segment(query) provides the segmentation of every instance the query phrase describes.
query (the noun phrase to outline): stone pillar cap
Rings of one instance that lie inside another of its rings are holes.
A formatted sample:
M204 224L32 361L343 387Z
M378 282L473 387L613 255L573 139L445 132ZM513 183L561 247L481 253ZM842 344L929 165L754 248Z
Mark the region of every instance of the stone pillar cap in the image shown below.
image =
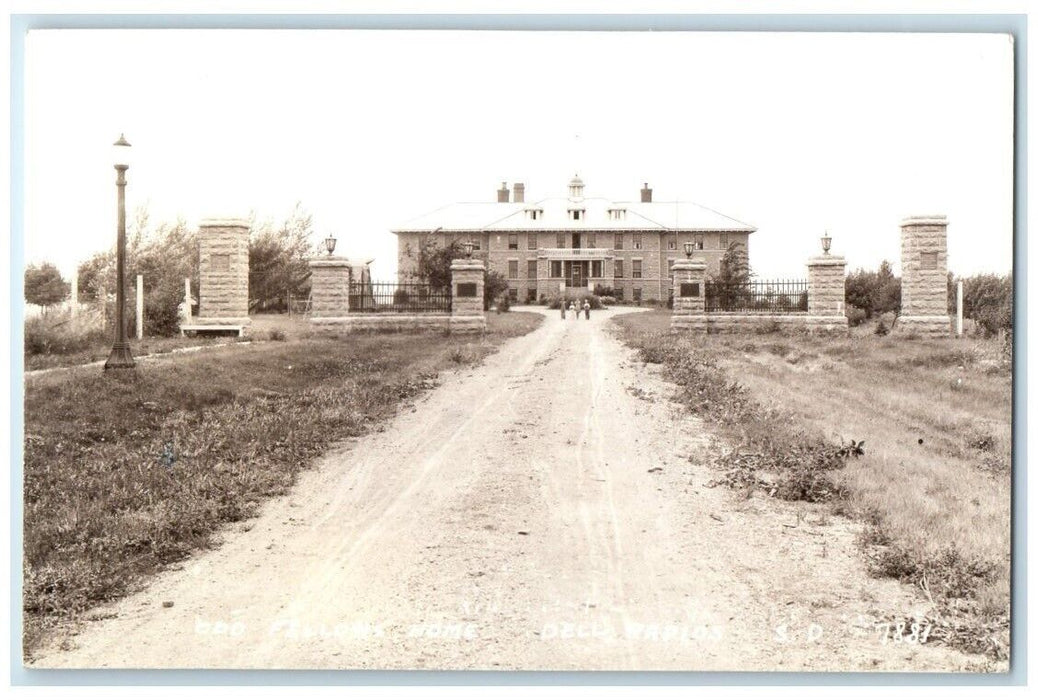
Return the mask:
M706 261L698 259L692 259L684 258L675 260L673 268L686 269L705 269L706 265Z
M346 266L350 266L354 264L349 258L338 256L331 256L325 255L308 259L308 263L312 266L321 267Z
M902 226L919 225L947 225L948 221L946 215L914 215L903 218L900 225Z
M200 219L199 227L239 227L250 228L250 222L245 218L229 216L210 216Z
M846 266L846 260L843 256L826 255L809 258L807 265L812 266L824 266L829 265L833 266L842 265Z
M451 265L451 269L485 269L485 265L481 259L473 258L457 258L452 260Z

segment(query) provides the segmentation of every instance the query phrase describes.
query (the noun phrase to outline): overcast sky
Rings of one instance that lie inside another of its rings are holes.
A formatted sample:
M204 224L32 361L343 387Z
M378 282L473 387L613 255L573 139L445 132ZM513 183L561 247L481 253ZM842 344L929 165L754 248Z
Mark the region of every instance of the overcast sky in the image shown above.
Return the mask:
M657 200L691 200L757 226L750 242L751 265L761 277L804 276L804 260L820 251L819 238L827 228L850 267L875 267L884 257L897 264L901 217L937 213L949 216L949 268L959 274L1012 269L1013 47L1007 35L872 35L868 34L256 31L252 30L61 30L30 33L26 65L26 262L53 261L67 274L84 258L114 244L116 201L110 145L123 131L136 157L128 173L127 208L147 207L153 222L255 212L261 218L284 219L298 201L313 215L316 241L333 232L339 239L338 254L375 258L375 276L388 279L395 273L395 225L454 201L492 201L501 181L526 183L528 201L564 194L568 179L579 172L587 196L634 200L647 180Z

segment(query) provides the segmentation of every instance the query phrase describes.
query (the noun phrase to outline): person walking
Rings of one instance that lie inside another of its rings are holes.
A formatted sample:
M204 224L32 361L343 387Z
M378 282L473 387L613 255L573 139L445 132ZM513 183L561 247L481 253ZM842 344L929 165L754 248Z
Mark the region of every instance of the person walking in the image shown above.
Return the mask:
M590 315L591 306L588 300L584 300L583 309L585 314L585 318L589 321Z
M569 306L569 310L574 313L574 318L579 318L579 313L576 308L573 302L570 302Z

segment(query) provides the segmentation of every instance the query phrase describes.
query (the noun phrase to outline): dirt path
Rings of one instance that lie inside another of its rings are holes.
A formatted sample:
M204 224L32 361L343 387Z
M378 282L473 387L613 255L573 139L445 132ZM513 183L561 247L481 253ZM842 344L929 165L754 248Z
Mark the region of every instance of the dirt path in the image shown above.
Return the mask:
M549 316L539 330L508 342L482 366L453 375L386 426L327 455L318 468L306 473L290 496L268 503L260 517L227 533L223 544L158 577L146 590L98 612L81 633L40 652L36 667L382 668L656 670L957 670L970 659L944 648L881 641L871 616L914 613L926 609L908 588L868 578L854 543L856 525L834 517L823 525L817 512L798 522L796 506L704 486L715 475L686 456L712 450L700 423L666 400L671 389L614 338L608 312L595 312L590 322Z

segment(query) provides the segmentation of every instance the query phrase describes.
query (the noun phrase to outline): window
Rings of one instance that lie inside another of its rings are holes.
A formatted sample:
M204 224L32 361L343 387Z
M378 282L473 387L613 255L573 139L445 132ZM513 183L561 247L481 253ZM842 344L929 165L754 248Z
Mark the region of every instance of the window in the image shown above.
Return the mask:
M704 234L698 233L693 235L693 248L696 250L704 250Z
M719 233L719 248L722 250L727 250L729 245L729 233Z
M540 220L543 216L543 210L537 209L527 209L526 211L527 217L531 220Z
M611 220L622 220L626 219L626 209L618 208L608 209L608 218Z
M623 260L614 260L614 278L623 278Z
M614 236L614 249L619 250L623 249L623 233L615 233Z
M481 242L479 238L472 238L471 241L473 245L473 250L481 250Z
M603 262L599 260L597 261L591 261L591 277L599 278L603 276Z
M638 279L642 277L642 260L632 260L632 278Z
M556 233L556 248L566 248L565 239L565 234L561 233Z
M527 278L533 280L537 279L537 260L527 260Z
M596 234L592 232L592 233L587 234L588 238L588 243L587 247L592 248L596 247Z
M537 233L528 233L527 236L527 250L537 250Z
M517 288L510 287L508 291L509 297L510 302L514 303L518 303L518 292Z
M553 278L562 278L562 261L551 261L550 266L550 276Z
M518 250L518 233L513 233L508 235L508 250Z
M618 301L622 302L624 299L624 287L615 287L613 297Z
M536 303L537 299L537 292L535 288L527 288L526 303L531 304Z
M672 272L672 270L674 263L674 259L668 259L667 263L668 265L668 273Z
M677 237L674 233L668 236L668 250L676 250L677 246Z
M642 300L642 290L639 286L632 289L632 293L633 299L636 304L640 304Z
M518 260L508 260L508 279L518 279Z
M642 235L639 231L638 233L632 233L633 248L637 250L642 248Z
M570 209L569 212L570 218L575 221L579 221L583 219L584 210L580 209Z

